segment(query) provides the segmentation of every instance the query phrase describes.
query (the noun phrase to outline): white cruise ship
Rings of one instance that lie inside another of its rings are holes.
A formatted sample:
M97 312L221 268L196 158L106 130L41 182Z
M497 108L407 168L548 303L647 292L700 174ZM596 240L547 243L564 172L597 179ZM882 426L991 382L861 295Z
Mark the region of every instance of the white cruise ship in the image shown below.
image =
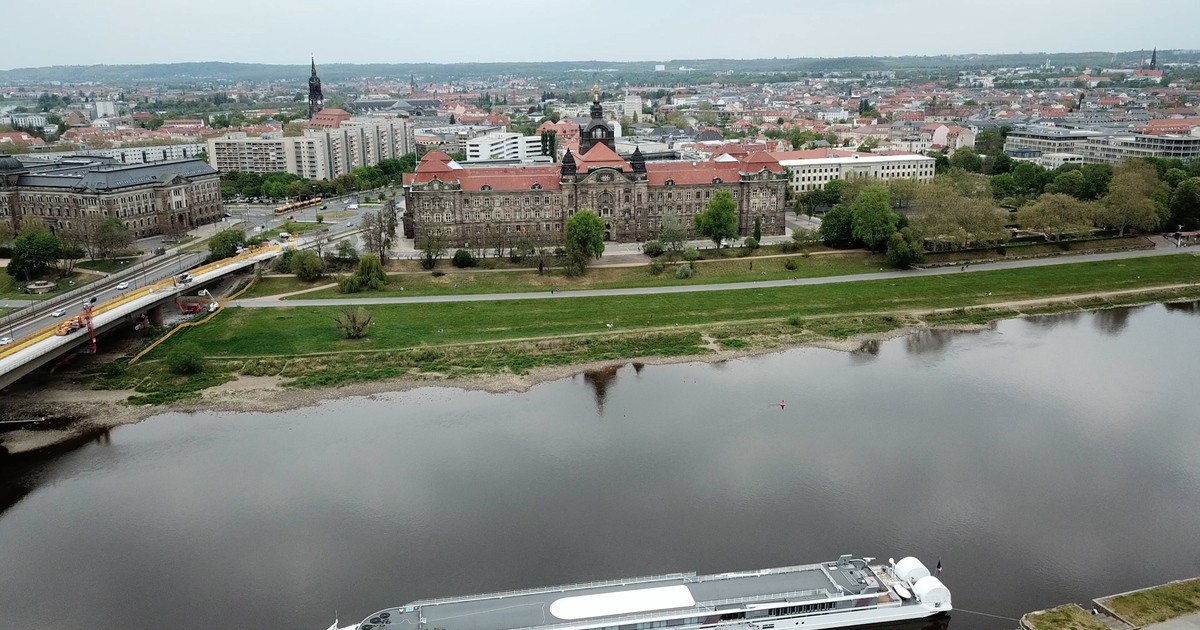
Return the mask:
M376 630L400 627L409 630L652 630L662 628L685 630L818 630L892 624L948 615L952 608L950 591L920 561L912 557L875 565L872 558L857 559L845 554L835 562L699 576L693 572L568 585L468 596L423 600L374 613L361 622L340 630Z

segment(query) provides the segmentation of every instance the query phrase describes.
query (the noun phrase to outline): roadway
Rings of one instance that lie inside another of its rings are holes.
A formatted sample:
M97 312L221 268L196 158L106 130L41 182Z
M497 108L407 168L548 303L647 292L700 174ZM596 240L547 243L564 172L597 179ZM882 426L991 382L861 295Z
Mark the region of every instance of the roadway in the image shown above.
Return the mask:
M1122 260L1154 256L1185 254L1200 256L1200 251L1159 246L1153 249L994 262L970 265L964 270L959 266L887 271L872 273L810 278L713 284L681 285L611 289L597 289L490 294L436 295L405 297L365 297L322 299L294 299L284 300L277 297L267 297L230 301L227 306L260 308L401 304L491 301L537 299L559 299L680 293L711 291L743 290L881 280L972 273L995 270L1028 268L1087 262Z

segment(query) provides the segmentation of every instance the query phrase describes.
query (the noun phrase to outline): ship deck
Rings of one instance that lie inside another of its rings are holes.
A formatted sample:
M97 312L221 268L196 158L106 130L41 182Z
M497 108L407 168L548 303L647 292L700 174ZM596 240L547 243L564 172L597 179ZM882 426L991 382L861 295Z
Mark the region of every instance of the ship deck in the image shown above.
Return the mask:
M831 563L712 575L677 574L473 596L418 601L393 611L390 624L414 624L425 630L485 630L544 629L552 627L580 627L603 628L637 621L659 613L685 614L696 610L696 617L720 614L722 610L741 609L743 604L771 602L800 603L834 596L878 592L870 586L878 584L864 562L856 560L844 567Z

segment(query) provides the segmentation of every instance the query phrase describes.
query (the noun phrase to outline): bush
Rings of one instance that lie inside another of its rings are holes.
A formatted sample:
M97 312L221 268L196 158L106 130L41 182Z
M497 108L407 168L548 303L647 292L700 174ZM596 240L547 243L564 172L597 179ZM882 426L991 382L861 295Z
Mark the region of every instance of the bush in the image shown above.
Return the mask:
M743 240L743 245L745 249L750 250L755 250L759 248L760 244L758 240L753 237L748 237Z
M292 260L296 252L292 250L289 250L282 253L275 261L273 268L276 273L292 273Z
M654 239L643 244L642 249L643 253L651 257L657 257L662 255L665 251L665 247L662 242Z
M320 224L324 222L324 218L325 218L323 214L318 213L315 218L317 223Z
M476 267L478 261L476 259L470 251L463 249L459 249L453 254L452 263L455 267L462 268Z
M445 272L440 270L434 270L431 275L434 277L441 277L445 276Z
M372 316L367 310L360 306L346 308L334 318L337 327L347 339L359 339L366 336L366 328L372 324Z
M785 261L784 265L785 269L791 271L795 271L798 267L798 265L794 259L789 258Z
M363 283L360 277L356 275L346 275L338 277L338 288L340 293L356 293L363 290Z
M295 253L291 261L291 269L301 281L312 282L323 276L325 272L325 265L323 260L313 251L304 250Z
M693 275L693 269L691 263L687 264L681 265L676 269L676 279L690 279Z
M800 327L804 324L804 320L801 316L797 314L793 314L787 318L787 325L795 327Z
M649 268L652 275L659 275L664 272L666 264L661 261L655 260L650 263Z
M684 259L690 263L695 261L699 259L699 253L697 249L693 247L689 247L684 250L683 255Z
M185 376L197 374L205 370L205 361L200 351L196 346L188 344L179 346L169 353L166 360L169 371L173 374Z
M793 253L799 251L800 247L799 243L792 241L786 241L780 244L780 251L783 253Z

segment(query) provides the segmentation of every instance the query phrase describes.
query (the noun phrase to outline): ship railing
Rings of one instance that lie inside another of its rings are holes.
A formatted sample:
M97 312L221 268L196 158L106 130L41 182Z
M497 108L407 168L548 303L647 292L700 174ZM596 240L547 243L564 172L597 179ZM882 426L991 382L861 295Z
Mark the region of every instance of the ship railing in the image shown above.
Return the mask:
M685 583L694 582L696 575L693 571L686 573L674 573L642 577L578 583L556 586L496 592L477 595L420 600L408 605L411 606L424 606L448 604L487 599L495 599L526 595L560 592L571 590L616 586L671 580L679 580Z
M696 606L714 609L718 606L739 603L752 603L766 601L784 600L797 597L807 597L815 595L829 596L828 589L821 588L772 594L767 594L698 602Z
M733 612L729 610L717 610L718 606L736 603L751 603L760 601L779 600L795 597L804 597L816 595L829 596L826 589L811 589L806 590L700 602L694 606L670 610L656 611L612 617L602 617L583 620L538 625L512 629L513 630L558 630L568 628L614 628L630 621L643 622L650 619L685 615L689 617L704 616L699 613L716 613ZM737 620L741 623L746 620Z

